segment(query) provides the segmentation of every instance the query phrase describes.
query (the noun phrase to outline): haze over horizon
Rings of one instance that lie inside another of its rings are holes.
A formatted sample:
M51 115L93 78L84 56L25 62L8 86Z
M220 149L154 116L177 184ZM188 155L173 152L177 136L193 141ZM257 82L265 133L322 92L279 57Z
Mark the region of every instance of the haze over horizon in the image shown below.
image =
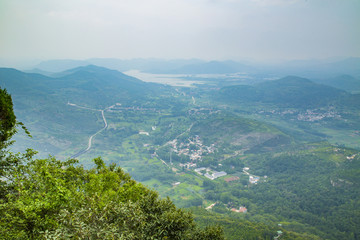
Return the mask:
M207 60L248 60L265 62L300 59L322 59L342 57L360 57L360 14L360 0L330 0L326 1L316 0L174 0L142 0L124 1L106 0L102 1L86 0L56 0L50 1L42 0L36 1L15 0L0 2L0 62L59 59L117 58L121 59L144 58L184 59L195 58Z

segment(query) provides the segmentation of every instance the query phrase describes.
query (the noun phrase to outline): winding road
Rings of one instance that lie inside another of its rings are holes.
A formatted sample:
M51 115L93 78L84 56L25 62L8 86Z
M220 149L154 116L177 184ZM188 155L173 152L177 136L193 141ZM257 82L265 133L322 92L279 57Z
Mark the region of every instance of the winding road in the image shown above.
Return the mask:
M80 108L85 109L96 111L101 111L102 116L104 123L104 127L98 131L94 134L89 137L88 143L88 147L86 149L82 150L79 152L71 156L70 158L76 158L90 150L92 146L92 141L95 136L107 128L108 125L104 114L104 110L101 110L95 109L79 106L75 104L69 103L68 101L68 105ZM109 108L105 108L105 110L107 109Z

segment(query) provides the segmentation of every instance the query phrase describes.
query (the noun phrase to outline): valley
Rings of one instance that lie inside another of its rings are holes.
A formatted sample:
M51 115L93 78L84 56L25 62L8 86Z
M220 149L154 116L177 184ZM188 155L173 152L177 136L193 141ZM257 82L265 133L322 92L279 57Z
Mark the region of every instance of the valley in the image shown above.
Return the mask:
M223 226L228 239L238 239L236 232L260 239L268 239L281 236L277 239L353 239L360 235L357 228L360 221L359 206L360 136L358 132L360 119L357 95L327 86L319 85L305 79L294 77L277 80L265 80L249 85L239 85L223 86L225 81L233 79L234 75L223 81L211 79L212 84L194 85L190 87L172 86L143 82L113 70L92 66L65 71L57 77L48 77L37 74L28 74L7 69L0 69L1 85L6 87L14 99L16 115L28 128L34 137L30 139L21 133L12 148L22 150L22 145L31 146L40 152L39 156L53 155L62 160L77 158L84 167L93 167L92 159L101 156L105 163L119 165L136 180L159 192L162 197L169 197L178 207L189 208L195 215L199 224L218 223ZM20 85L25 79L32 84L26 85L26 92ZM248 233L238 230L241 225Z
M0 0L0 240L74 239L139 240L360 240L360 0L151 0L53 1Z

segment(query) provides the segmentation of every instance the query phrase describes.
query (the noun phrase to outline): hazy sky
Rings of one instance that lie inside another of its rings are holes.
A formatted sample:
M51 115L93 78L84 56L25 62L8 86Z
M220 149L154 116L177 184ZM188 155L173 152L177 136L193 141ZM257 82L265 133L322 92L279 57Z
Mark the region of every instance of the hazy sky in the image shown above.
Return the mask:
M342 57L352 56L360 57L360 0L0 0L0 59L83 59L96 57L109 58L169 58L233 59L237 60L244 59L267 60Z

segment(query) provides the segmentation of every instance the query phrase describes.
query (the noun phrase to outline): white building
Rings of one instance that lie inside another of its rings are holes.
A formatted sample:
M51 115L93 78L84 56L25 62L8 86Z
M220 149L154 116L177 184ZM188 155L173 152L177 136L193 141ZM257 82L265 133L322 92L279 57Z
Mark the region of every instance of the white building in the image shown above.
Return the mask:
M200 175L204 175L200 172L206 170L206 168L204 167L199 167L201 168L196 168L194 171Z
M222 177L223 176L227 175L227 173L223 171L219 171L221 172L215 172L212 174L214 178Z
M204 174L204 176L212 180L213 180L220 177L227 175L227 173L223 171L219 172L213 171L214 172L210 175L209 173Z

